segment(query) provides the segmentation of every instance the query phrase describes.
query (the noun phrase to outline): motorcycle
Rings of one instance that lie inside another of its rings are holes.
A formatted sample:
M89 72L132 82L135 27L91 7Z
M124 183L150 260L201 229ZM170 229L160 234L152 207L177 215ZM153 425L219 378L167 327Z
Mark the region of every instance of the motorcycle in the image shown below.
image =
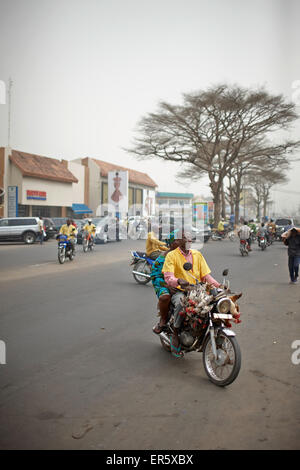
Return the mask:
M240 243L240 252L242 256L247 256L249 255L250 247L247 241L248 240L242 240L241 238Z
M57 236L58 242L58 259L60 264L64 263L67 257L72 261L74 259L75 255L75 251L73 251L73 247L71 242L69 241L67 236L61 234Z
M83 238L82 243L83 247L83 251L86 253L88 250L93 251L94 247L94 240L91 235L90 233L86 233Z
M146 285L151 279L151 274L152 266L155 260L147 257L146 253L142 252L133 251L131 252L132 260L130 264L134 266L134 268L132 272L133 276L137 283Z
M259 235L258 238L258 245L261 249L263 251L266 249L268 244L267 243L266 237L264 236Z
M183 268L196 280L196 284L190 284L189 290L185 292L181 314L184 319L179 334L181 350L184 354L193 351L202 352L204 369L209 379L216 385L222 387L229 385L237 378L241 365L241 352L234 333L231 329L231 319L236 323L241 323L239 309L236 300L243 294L235 295L231 294L229 287L229 281L223 280L223 288L216 288L200 282L189 272L192 268L191 263L184 263ZM159 335L162 347L167 351L171 353L171 338L174 331L174 320L173 309L172 305L169 314L169 319L163 330ZM227 276L229 270L223 270L223 276Z
M233 230L229 230L229 231L225 229L223 232L215 229L212 234L211 239L214 241L220 241L228 237L230 240L231 241L235 241L236 237L236 236Z

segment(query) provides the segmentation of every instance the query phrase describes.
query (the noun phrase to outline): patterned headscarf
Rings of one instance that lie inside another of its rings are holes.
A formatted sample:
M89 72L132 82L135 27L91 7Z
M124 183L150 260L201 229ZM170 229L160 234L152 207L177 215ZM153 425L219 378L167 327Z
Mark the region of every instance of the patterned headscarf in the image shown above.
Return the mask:
M180 229L177 229L173 230L169 235L169 239L168 237L165 241L167 245L168 246L169 246L175 241L177 237L176 236L179 230Z

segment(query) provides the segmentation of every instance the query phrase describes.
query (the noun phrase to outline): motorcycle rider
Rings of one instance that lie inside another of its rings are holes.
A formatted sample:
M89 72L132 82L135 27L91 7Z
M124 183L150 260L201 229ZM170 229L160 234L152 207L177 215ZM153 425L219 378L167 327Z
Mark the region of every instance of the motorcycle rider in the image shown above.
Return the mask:
M169 310L171 299L171 294L176 292L176 289L167 286L162 271L166 255L171 251L177 248L180 242L175 238L178 231L179 230L175 230L170 233L169 237L166 241L166 245L169 247L167 251L163 252L155 261L152 268L151 277L152 283L156 294L158 298L158 306L159 310L160 320L153 329L153 333L160 334L163 330L163 329L167 322Z
M96 226L92 223L92 219L90 217L85 225L84 224L83 231L89 233L91 237L91 239L94 243L94 241L96 230Z
M238 231L238 235L241 241L242 240L246 240L249 248L247 249L250 251L252 251L251 246L251 230L249 226L248 225L247 221L244 221L244 223L240 229Z
M70 219L68 219L66 223L61 226L59 233L60 234L66 235L68 240L71 244L72 253L76 252L75 251L75 238L78 232L75 226L72 224Z
M270 221L267 225L267 226L269 237L270 238L272 237L274 240L276 231L276 226L273 220L274 219L270 219Z
M184 270L183 266L186 262L190 262L192 265L192 273L194 277L200 281L210 284L216 287L220 287L220 285L210 274L210 270L202 254L197 250L191 250L192 236L188 233L182 233L181 237L178 241L178 247L174 250L169 252L166 256L162 271L163 275L168 287L172 287L176 289L176 293L172 295L171 301L174 307L174 332L171 339L171 349L172 355L178 358L183 356L183 355L178 334L183 320L183 318L180 314L182 307L181 300L184 296L184 291L190 284L194 284L197 282Z
M221 235L223 235L225 231L224 222L225 224L223 217L219 222L217 230L218 230L218 233L219 231Z
M261 228L260 226L257 233L258 238L261 237L265 237L268 244L269 242L269 234L267 229L263 221L261 224Z

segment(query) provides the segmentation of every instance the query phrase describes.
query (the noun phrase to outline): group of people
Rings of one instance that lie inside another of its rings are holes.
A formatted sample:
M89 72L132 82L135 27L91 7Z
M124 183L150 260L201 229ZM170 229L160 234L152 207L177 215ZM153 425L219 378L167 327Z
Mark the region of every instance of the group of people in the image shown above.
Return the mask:
M152 270L151 276L152 282L158 301L158 306L160 319L153 329L154 333L159 334L162 332L167 322L170 305L172 303L174 310L174 318L173 333L171 339L171 351L172 355L178 358L183 355L178 334L183 320L183 318L180 314L182 307L181 300L184 295L184 290L191 284L196 284L195 278L202 282L206 282L216 287L220 287L220 284L211 276L209 268L203 255L197 250L191 249L192 238L190 234L174 230L170 234L168 239L164 242L158 240L152 232L147 241L148 256L152 255L155 260ZM183 265L188 262L192 264L191 272L193 277L189 276L188 272L184 270Z
M272 240L270 239L275 237L276 230L276 226L272 218L269 223L265 224L263 221L258 229L257 226L252 219L248 222L244 221L243 225L239 228L238 233L240 240L246 240L248 244L249 251L252 251L251 246L251 232L255 236L261 237L265 237L268 243Z
M60 234L67 236L67 240L71 243L71 247L74 254L75 248L76 234L77 236L78 232L77 227L76 227L71 219L68 219L66 223L61 226L59 233L56 238L58 238ZM91 239L94 241L96 230L96 226L92 223L92 219L88 219L87 223L83 226L83 231L90 235Z

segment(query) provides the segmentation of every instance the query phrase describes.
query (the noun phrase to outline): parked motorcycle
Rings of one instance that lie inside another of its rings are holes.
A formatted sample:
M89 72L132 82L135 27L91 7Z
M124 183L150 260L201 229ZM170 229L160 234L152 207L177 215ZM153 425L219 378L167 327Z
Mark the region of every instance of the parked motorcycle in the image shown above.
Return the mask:
M239 309L236 300L243 294L235 295L231 294L228 281L224 278L223 287L218 289L196 281L196 285L191 284L187 292L186 290L181 313L184 318L179 334L181 349L184 353L195 351L203 353L203 363L206 374L215 385L223 387L232 383L238 376L241 365L241 352L234 333L231 329L231 319L236 323L241 323ZM159 335L162 347L169 352L171 351L171 338L174 331L174 322L173 307L170 308L168 324ZM191 263L184 263L184 269L195 279L189 271L193 268ZM229 270L225 270L222 276L227 276Z
M151 279L151 274L152 266L155 261L147 257L146 253L142 252L133 251L131 252L132 260L130 264L134 266L134 268L132 272L133 276L137 283L146 285Z
M86 253L88 250L93 251L94 247L94 240L90 233L86 233L83 238L82 243L83 247L83 251Z
M69 241L67 236L65 235L60 234L57 236L58 242L58 259L60 264L62 264L65 262L66 258L69 258L71 262L74 259L75 255L75 251L73 251L72 243Z
M248 256L250 249L250 247L247 241L248 240L242 240L241 238L240 243L240 252L242 256Z

